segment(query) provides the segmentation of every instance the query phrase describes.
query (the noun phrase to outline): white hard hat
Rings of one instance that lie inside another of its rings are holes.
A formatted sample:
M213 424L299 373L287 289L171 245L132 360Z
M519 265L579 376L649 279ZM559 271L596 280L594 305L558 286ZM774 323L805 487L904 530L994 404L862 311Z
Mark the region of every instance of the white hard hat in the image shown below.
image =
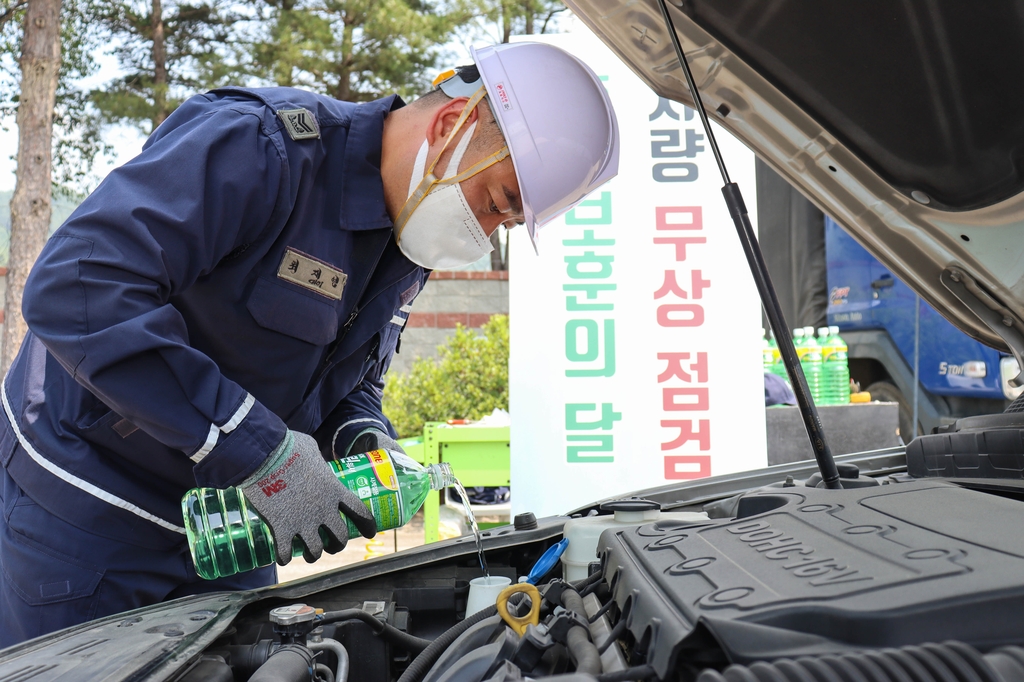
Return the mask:
M617 121L610 99L602 82L587 65L563 50L544 43L521 42L473 49L472 54L496 119L508 145L519 184L527 229L536 247L536 229L575 206L589 193L616 175L618 170L619 140ZM461 96L475 85L454 77L439 86L451 97Z

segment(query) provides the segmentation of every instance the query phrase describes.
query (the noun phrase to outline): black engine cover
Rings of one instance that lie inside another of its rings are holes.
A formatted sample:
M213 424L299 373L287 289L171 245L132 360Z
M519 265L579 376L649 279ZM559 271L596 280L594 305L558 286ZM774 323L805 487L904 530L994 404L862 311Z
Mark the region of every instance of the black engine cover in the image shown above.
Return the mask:
M636 641L636 648L663 678L677 665L701 665L727 661L732 663L956 639L986 650L999 645L1024 642L1024 503L933 480L838 491L801 487L754 492L742 498L738 519L712 521L699 525L664 522L602 533L600 544L604 575Z

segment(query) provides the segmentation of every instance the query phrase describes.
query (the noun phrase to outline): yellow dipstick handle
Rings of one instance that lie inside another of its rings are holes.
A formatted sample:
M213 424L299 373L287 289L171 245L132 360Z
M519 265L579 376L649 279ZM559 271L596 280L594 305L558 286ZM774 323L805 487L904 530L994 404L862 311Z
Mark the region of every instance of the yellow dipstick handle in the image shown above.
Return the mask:
M524 636L528 624L539 625L539 617L541 602L541 596L538 590L534 585L527 583L519 583L506 588L497 596L496 607L503 620L519 635ZM516 593L525 593L531 598L531 610L525 617L518 617L511 615L508 610L508 600Z

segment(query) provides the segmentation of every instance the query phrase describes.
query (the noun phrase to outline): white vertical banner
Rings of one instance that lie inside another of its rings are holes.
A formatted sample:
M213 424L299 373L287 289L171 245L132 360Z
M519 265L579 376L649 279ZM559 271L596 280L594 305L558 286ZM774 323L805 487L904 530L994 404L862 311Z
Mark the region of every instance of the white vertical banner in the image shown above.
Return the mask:
M607 87L617 115L621 141L619 175L573 210L541 229L537 257L523 228L511 231L510 315L511 333L510 382L512 504L514 513L558 514L601 498L679 481L764 467L767 463L759 298L721 192L722 180L696 113L682 105L658 97L588 30L568 34L529 36L567 50L592 67ZM732 178L743 190L752 221L756 218L754 154L718 126L714 130Z

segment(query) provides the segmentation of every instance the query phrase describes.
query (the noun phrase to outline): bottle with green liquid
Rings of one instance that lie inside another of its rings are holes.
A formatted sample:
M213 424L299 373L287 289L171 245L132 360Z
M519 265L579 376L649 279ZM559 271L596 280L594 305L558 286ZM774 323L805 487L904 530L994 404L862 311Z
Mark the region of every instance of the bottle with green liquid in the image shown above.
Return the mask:
M238 489L197 488L189 491L182 497L182 509L188 543L197 574L204 579L214 579L269 565L275 561L274 542L269 529ZM423 466L401 453L381 449L328 462L338 479L361 499L375 518L378 531L389 530L407 524L423 504L430 492L455 484L456 480L449 465L445 463ZM303 545L295 538L292 549L292 557L303 556ZM348 520L349 537L359 537L359 532Z

